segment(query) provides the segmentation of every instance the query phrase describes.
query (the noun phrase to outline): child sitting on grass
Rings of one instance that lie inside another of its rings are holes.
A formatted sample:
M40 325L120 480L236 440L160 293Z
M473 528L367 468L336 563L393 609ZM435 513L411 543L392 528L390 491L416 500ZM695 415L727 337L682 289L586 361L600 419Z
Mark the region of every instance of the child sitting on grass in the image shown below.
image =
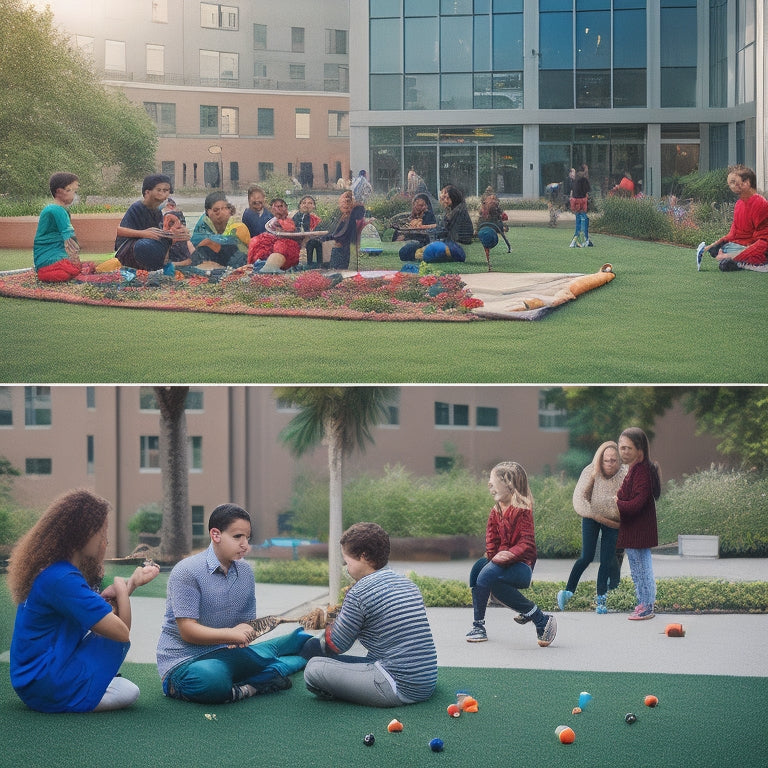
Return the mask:
M533 503L526 472L519 463L511 461L497 464L490 473L488 487L495 504L489 515L486 532L486 554L475 563L470 573L469 582L472 592L474 623L466 638L469 643L487 641L485 618L488 601L491 594L505 605L519 612L515 620L519 624L534 623L539 645L543 647L549 646L555 637L557 629L556 617L543 613L539 607L518 590L530 587L533 570L537 557L532 509Z
M72 204L79 189L79 179L74 173L59 172L50 176L49 187L55 202L44 207L40 215L33 245L33 260L38 279L44 282L65 282L80 274L84 270L79 258L80 247L67 208Z
M308 640L301 654L309 659L304 674L307 689L322 699L340 699L367 706L392 707L428 700L434 692L437 679L437 663L436 650L420 591L413 582L389 569L390 540L387 532L375 523L357 523L345 531L341 538L342 553L350 577L356 582L348 591L336 621L327 626L323 637ZM357 639L369 651L366 657L343 655Z

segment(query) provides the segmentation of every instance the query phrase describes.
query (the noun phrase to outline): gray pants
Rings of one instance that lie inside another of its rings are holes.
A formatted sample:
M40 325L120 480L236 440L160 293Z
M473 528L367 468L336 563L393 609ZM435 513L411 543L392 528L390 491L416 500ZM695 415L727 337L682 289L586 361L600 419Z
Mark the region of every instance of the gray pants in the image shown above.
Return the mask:
M310 690L322 698L335 698L366 706L383 707L394 707L407 703L398 697L394 680L381 666L378 662L372 663L351 656L349 662L325 657L314 657L309 660L304 671L304 680Z

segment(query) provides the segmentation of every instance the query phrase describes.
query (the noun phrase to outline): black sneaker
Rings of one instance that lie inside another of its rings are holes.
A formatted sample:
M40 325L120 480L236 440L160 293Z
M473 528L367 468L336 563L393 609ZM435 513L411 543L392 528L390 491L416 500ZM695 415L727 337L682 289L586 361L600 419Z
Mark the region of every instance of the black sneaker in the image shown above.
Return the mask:
M483 642L488 640L486 629L485 629L484 622L479 622L475 621L472 628L467 634L466 637L467 642Z
M730 258L724 258L719 263L719 269L722 271L738 271L740 268L734 259Z
M246 695L253 696L275 693L289 689L293 686L290 677L279 675L274 678L265 682L254 684L250 684L247 686L241 686L241 688L249 688L253 690Z

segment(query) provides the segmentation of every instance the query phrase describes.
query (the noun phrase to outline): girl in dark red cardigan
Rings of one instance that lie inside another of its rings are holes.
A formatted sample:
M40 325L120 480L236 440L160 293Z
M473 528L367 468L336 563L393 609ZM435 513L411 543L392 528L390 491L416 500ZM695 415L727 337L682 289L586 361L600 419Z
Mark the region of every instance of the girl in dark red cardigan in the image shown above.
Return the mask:
M494 467L490 474L488 487L495 504L489 515L486 532L486 554L473 565L469 579L473 602L474 618L473 627L466 636L468 642L486 642L485 615L490 594L520 614L513 620L520 624L533 623L536 629L538 644L543 647L549 646L555 637L557 629L556 617L542 613L540 608L520 591L530 587L533 568L537 559L532 508L533 502L524 468L516 462L502 462Z
M650 549L658 544L658 537L655 500L659 498L661 489L660 473L658 464L650 461L648 438L642 430L635 426L623 431L618 442L621 460L630 467L616 497L620 518L620 526L617 547L625 549L635 587L638 603L634 611L628 618L632 620L653 619L656 588Z

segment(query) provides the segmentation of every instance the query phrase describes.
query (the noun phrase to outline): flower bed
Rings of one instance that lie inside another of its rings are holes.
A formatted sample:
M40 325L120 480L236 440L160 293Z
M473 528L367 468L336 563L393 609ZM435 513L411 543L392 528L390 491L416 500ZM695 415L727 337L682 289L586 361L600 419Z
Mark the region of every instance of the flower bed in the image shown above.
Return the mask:
M341 274L315 271L287 274L270 274L252 273L248 267L221 275L177 274L173 276L138 271L133 278L127 271L83 276L77 281L60 284L40 283L32 271L0 277L0 293L8 296L93 305L153 309L281 316L295 316L358 320L403 321L413 320L468 321L480 319L470 310L482 305L482 301L472 297L458 274L438 274L420 275L400 272L361 274L343 278Z

